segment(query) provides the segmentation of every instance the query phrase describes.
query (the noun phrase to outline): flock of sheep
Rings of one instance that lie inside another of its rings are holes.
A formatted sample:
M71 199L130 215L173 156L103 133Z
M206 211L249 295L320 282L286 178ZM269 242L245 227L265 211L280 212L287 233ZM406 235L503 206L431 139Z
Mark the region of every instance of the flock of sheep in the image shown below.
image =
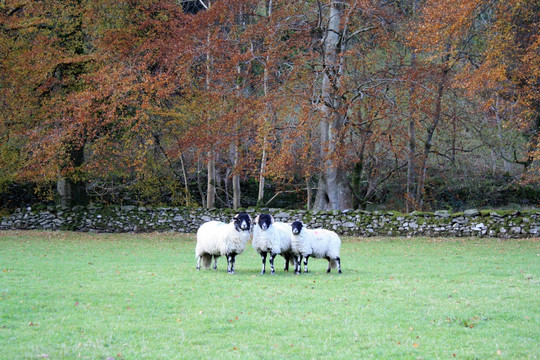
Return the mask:
M213 270L217 269L217 257L226 256L227 260L227 273L234 274L235 257L244 251L247 243L251 238L254 249L260 254L262 261L261 275L266 272L266 257L270 255L269 261L272 275L275 273L274 260L278 254L285 259L284 271L288 271L290 264L295 266L295 274L301 274L301 263L304 258L304 271L308 273L308 261L310 257L327 259L329 263L327 272L330 272L331 268L337 268L339 273L342 273L339 254L341 243L339 236L335 232L324 229L308 229L299 221L295 221L291 224L274 221L273 217L269 214L260 214L255 219L255 225L248 213L237 213L229 224L218 221L210 221L201 225L197 232L196 254L197 260L197 271L202 267L208 269L214 258Z

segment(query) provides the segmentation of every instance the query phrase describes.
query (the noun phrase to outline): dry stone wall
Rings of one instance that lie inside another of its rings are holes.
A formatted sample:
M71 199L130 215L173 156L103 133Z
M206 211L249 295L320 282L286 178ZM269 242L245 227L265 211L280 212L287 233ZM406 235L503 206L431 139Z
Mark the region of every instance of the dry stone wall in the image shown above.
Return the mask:
M396 212L369 212L358 210L332 211L312 211L273 209L245 209L254 218L260 211L272 214L277 221L290 222L301 219L310 228L324 228L331 229L342 235L361 236L483 236L505 238L514 238L537 237L540 231L540 210L516 211L479 211L474 209L459 213L452 213L448 211L437 211L433 213L419 213L403 214ZM90 206L86 207L76 206L72 208L58 206L39 209L23 208L0 220L0 230L31 229L80 231L87 232L139 232L168 231L194 233L202 223L211 220L217 220L229 222L236 212L230 209L172 208L154 208L131 206Z

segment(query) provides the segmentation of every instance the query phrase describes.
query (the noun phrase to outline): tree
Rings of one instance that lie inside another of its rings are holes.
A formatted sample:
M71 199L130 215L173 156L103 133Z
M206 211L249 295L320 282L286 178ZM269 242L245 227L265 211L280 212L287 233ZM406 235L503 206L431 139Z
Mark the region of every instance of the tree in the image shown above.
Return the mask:
M421 17L418 22L414 24L409 37L410 46L419 54L418 60L424 69L425 79L430 79L430 83L425 85L433 95L431 108L424 109L429 115L430 121L425 124L424 133L423 150L420 156L420 162L415 201L417 208L422 210L424 199L424 191L430 154L434 145L435 133L443 119L444 113L444 99L447 89L452 87L455 71L461 61L477 56L474 52L475 41L478 37L477 29L473 26L474 22L485 10L481 0L452 2L451 7L447 0L431 0L422 4Z
M64 98L78 92L82 86L81 75L89 69L91 58L88 53L89 47L83 32L85 24L86 3L81 1L70 1L62 2L52 1L50 2L27 2L2 6L3 26L2 36L7 40L5 44L8 55L2 59L4 69L3 74L10 74L9 78L4 78L4 97L10 94L18 94L5 102L12 111L7 111L5 123L11 131L13 123L23 124L30 142L23 141L27 146L35 148L30 153L30 161L22 174L31 178L62 179L58 184L63 204L68 205L85 201L84 181L80 177L78 171L83 159L82 153L84 144L66 138L62 139L57 138L56 166L46 171L35 170L40 168L39 163L33 160L40 158L44 150L32 142L41 125L42 118L60 116L58 106L62 104ZM23 113L17 109L25 109Z
M480 93L480 101L487 117L492 118L496 125L508 127L519 130L528 144L523 151L498 152L504 161L523 165L523 181L535 183L540 179L538 162L540 153L539 143L540 117L540 59L538 55L540 47L539 22L540 4L533 0L520 0L511 2L503 1L493 4L493 14L488 20L489 31L485 36L485 49L482 57L468 68L467 77L463 87L468 90L470 97Z

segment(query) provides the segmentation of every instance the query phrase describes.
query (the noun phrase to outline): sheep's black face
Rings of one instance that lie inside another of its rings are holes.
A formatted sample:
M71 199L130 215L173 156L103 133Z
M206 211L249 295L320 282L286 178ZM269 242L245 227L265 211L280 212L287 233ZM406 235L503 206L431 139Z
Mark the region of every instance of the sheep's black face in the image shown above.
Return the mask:
M301 221L294 221L291 226L292 226L292 233L295 235L301 234L300 233L303 227L303 225Z
M251 224L251 217L246 213L240 213L235 216L233 220L235 225L235 229L238 231L246 231L250 230Z
M267 230L273 222L273 219L271 215L269 214L260 214L258 217L258 224L262 230Z

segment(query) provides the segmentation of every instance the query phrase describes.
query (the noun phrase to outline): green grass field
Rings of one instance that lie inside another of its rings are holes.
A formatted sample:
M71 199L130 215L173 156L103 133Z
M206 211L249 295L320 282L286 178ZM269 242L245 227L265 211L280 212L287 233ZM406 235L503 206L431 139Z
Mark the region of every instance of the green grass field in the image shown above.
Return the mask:
M195 270L194 235L174 234L129 234L115 235L60 232L0 232L0 359L286 359L419 359L523 359L540 357L540 240L390 238L365 239L344 238L341 253L343 274L326 274L327 261L316 259L310 260L310 274L283 273L283 258L276 258L276 275L259 275L260 259L251 246L236 260L236 275L226 274L226 259L218 259L218 270Z

